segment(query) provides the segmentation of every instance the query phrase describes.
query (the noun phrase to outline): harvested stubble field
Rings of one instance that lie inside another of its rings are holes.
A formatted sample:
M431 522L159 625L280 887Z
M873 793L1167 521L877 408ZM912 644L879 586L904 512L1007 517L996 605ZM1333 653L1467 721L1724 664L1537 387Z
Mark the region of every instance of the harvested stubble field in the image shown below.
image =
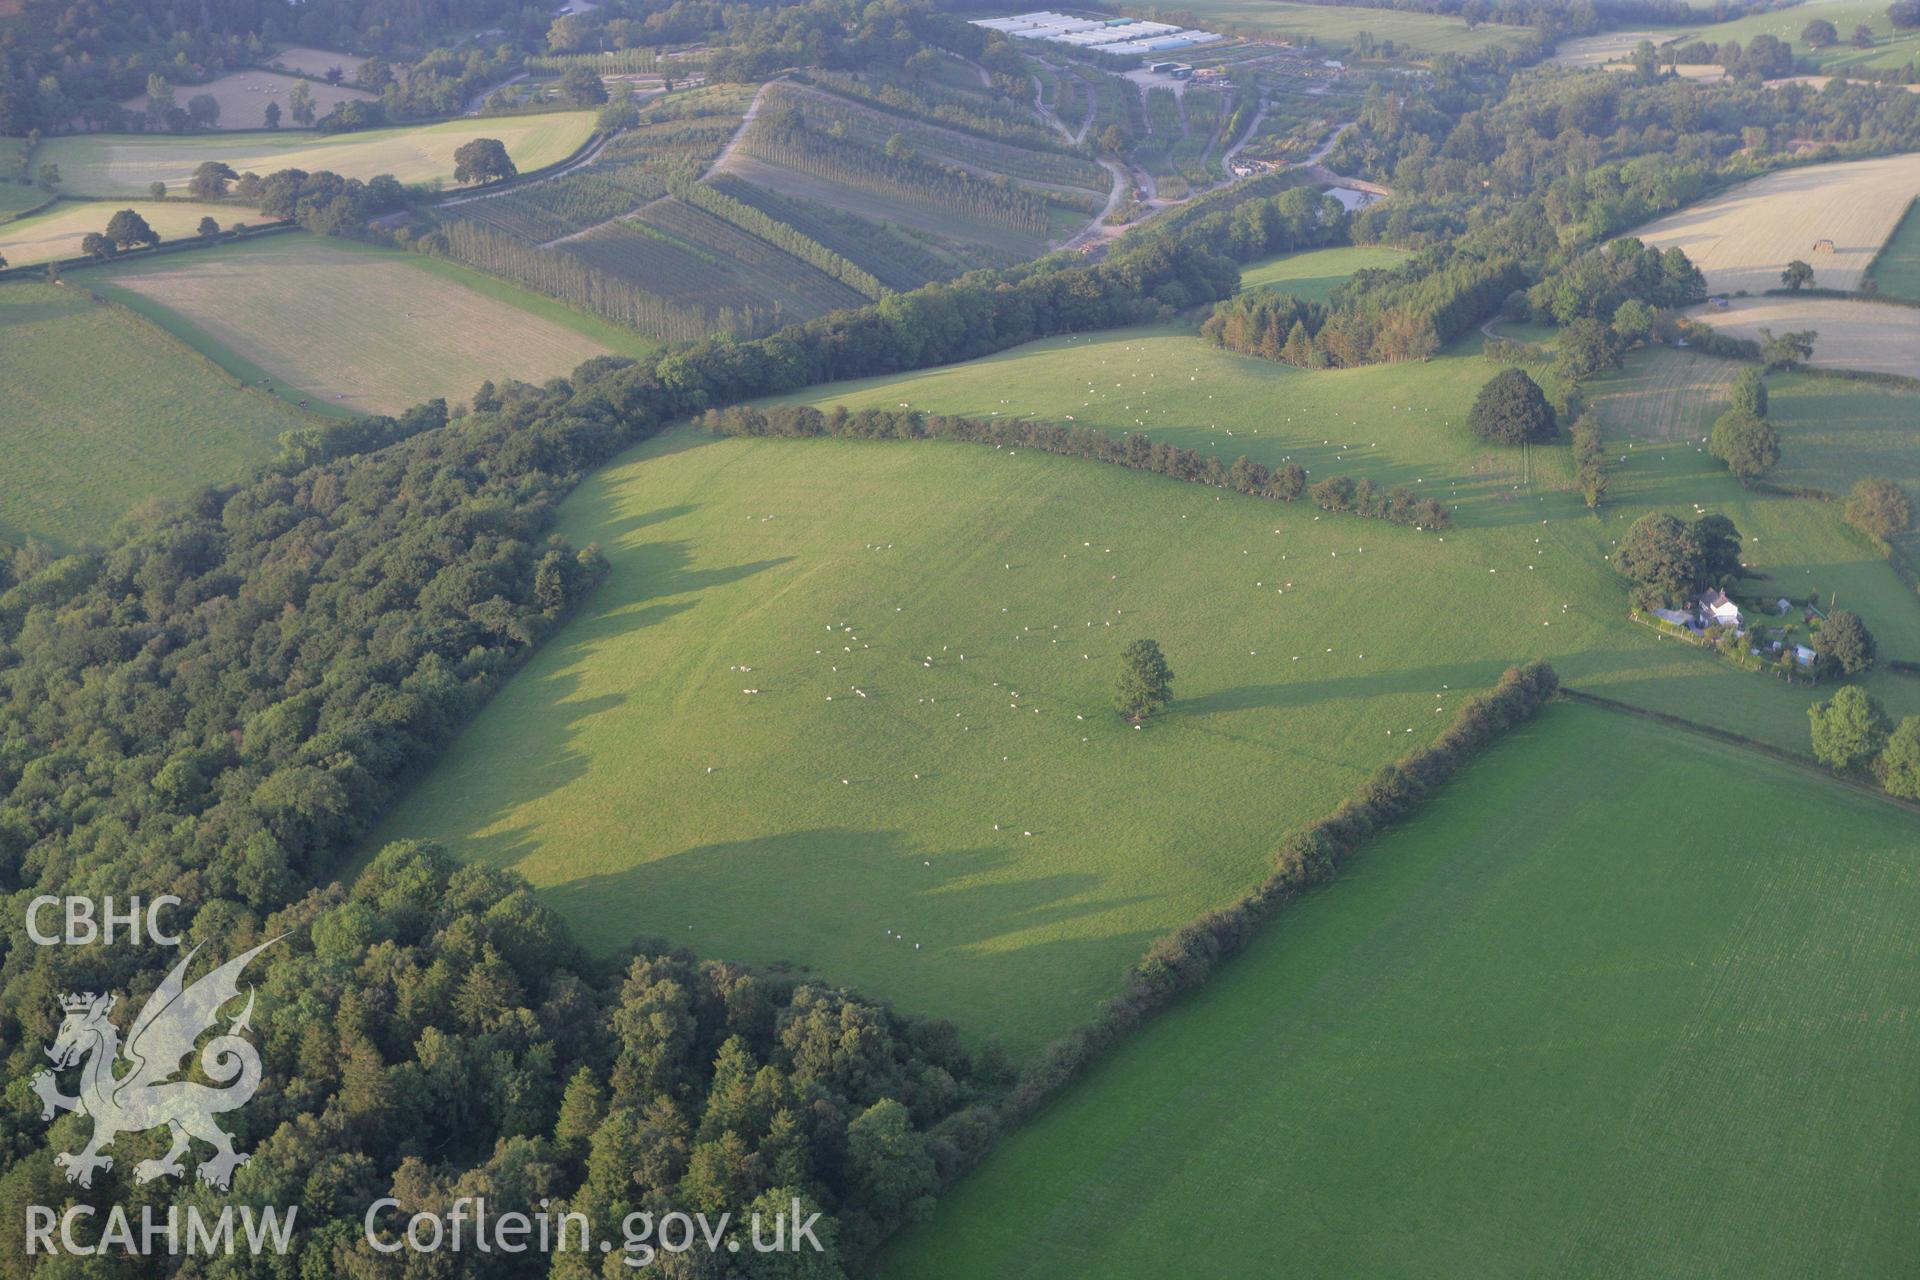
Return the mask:
M1920 309L1890 303L1810 297L1773 296L1732 299L1725 309L1709 307L1695 310L1692 316L1731 336L1758 340L1762 327L1777 333L1810 329L1818 333L1811 363L1816 367L1860 370L1920 378Z
M296 85L306 84L318 117L324 117L346 101L371 101L378 95L346 85L333 85L252 68L226 75L204 84L175 86L175 105L183 108L189 99L203 94L212 96L221 108L215 128L224 131L258 130L265 126L264 113L269 102L280 105L282 123L292 126L288 103L289 91ZM150 102L144 93L121 103L126 109L146 112Z
M170 200L117 202L64 200L42 213L0 224L0 253L10 265L19 266L80 256L84 235L102 231L114 213L126 207L137 211L166 242L195 237L202 217L212 217L224 228L237 221L259 221L257 213L243 206Z
M464 401L484 379L543 381L599 354L635 354L650 346L644 339L535 295L442 261L294 233L245 244L102 269L85 282L153 318L250 383L266 377L280 395L337 411L394 412L434 396Z
M1680 247L1704 273L1710 292L1761 291L1781 287L1780 273L1790 260L1804 260L1814 268L1817 287L1846 290L1857 288L1864 270L1895 229L1920 189L1920 152L1783 170L1738 185L1638 228L1632 234L1660 248ZM1815 249L1821 241L1832 241L1832 250Z
M154 325L125 309L97 302L80 289L17 281L0 286L0 451L0 539L18 543L34 537L62 547L100 541L116 520L144 500L181 498L203 485L231 480L274 455L277 435L309 421L286 402L242 387L212 363Z
M1560 704L1495 746L1408 823L1373 842L1340 881L1292 905L1206 986L1112 1051L1081 1084L1013 1135L882 1258L882 1275L923 1277L1165 1276L1174 1239L1183 1276L1272 1275L1280 1237L1287 1274L1378 1276L1907 1275L1920 1239L1905 1193L1920 1177L1920 1029L1906 1007L1920 975L1920 878L1914 874L1914 814L1756 754L1600 710Z
M577 149L593 131L593 112L572 111L487 119L464 119L427 125L403 126L330 136L284 130L191 136L102 134L66 136L46 140L33 152L33 168L50 161L59 165L63 190L80 196L144 195L156 179L179 188L203 160L223 160L237 171L265 174L281 169L329 170L362 180L389 173L405 183L451 181L455 149L478 137L499 138L521 171L560 161Z

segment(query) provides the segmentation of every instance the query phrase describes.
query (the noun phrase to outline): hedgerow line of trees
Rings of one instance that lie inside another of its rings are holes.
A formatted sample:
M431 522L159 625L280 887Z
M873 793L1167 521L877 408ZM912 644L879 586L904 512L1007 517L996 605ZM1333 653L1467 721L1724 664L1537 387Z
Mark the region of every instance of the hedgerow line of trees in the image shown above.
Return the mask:
M1378 770L1328 816L1287 836L1274 853L1269 878L1238 900L1154 941L1126 974L1122 993L1106 1002L1095 1019L1051 1045L1023 1072L1000 1111L1001 1127L1011 1129L1030 1117L1151 1014L1205 983L1227 959L1238 953L1282 907L1310 887L1332 880L1372 837L1409 816L1472 759L1509 730L1527 721L1557 694L1560 682L1549 664L1538 660L1507 670L1492 689L1467 700L1435 741Z
M1370 479L1336 475L1309 484L1307 470L1292 462L1272 469L1243 455L1226 464L1217 457L1131 433L1117 437L1096 427L1071 427L1022 419L983 419L874 408L849 411L843 405L827 413L805 405L774 406L763 410L746 404L707 410L703 425L715 435L751 437L940 440L1032 449L1060 456L1089 459L1278 501L1308 500L1325 511L1349 513L1422 529L1440 530L1450 526L1451 511L1436 500L1420 498L1404 485L1383 489Z

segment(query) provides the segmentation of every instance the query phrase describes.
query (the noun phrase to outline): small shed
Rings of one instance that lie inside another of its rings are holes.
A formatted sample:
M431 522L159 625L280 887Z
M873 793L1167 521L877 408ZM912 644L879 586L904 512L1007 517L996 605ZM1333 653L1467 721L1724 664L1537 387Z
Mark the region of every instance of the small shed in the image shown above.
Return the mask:
M1817 660L1817 652L1803 645L1796 645L1794 655L1796 664L1804 668L1811 668Z
M1816 241L1813 246L1813 252L1830 254L1836 252L1834 241L1829 238L1823 238Z

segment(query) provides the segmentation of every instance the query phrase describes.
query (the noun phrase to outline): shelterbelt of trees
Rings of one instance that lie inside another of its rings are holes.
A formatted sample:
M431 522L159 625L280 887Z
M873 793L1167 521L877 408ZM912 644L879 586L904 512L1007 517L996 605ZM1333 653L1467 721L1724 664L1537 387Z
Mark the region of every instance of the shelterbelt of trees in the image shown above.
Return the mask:
M1117 436L1097 428L1009 419L984 419L872 408L850 411L841 405L828 414L809 406L779 406L763 411L748 405L706 412L703 425L717 435L789 438L829 437L877 440L937 440L1036 449L1060 456L1090 459L1277 501L1309 500L1326 511L1349 513L1427 529L1449 528L1451 513L1441 502L1420 498L1404 485L1383 489L1370 479L1335 474L1308 485L1306 469L1294 462L1273 469L1242 455L1230 462L1133 432Z
M705 407L823 381L969 358L1052 333L1154 320L1232 289L1235 268L1205 251L1150 240L1096 265L1065 257L903 294L750 342L712 342L632 362L605 356L546 386L483 391L478 411L447 421L443 406L288 437L285 460L250 483L206 491L173 510L136 516L103 547L54 561L0 591L0 887L8 896L0 968L0 1052L10 1079L28 1080L60 1023L60 993L115 990L141 999L178 957L150 947L40 948L26 945L19 923L35 894L179 895L187 940L225 953L285 931L256 1012L265 1079L255 1104L231 1117L254 1161L236 1175L235 1195L254 1203L299 1203L299 1269L309 1275L392 1275L356 1242L366 1204L391 1192L413 1212L471 1193L523 1212L543 1197L601 1216L644 1207L733 1208L796 1196L830 1214L828 1276L905 1219L991 1139L1003 1067L962 1049L949 1026L900 1017L840 990L761 977L643 945L609 962L587 959L515 876L452 864L429 847L391 847L348 889L329 884L384 804L597 580L601 560L551 533L554 508L584 473L626 445ZM73 1145L72 1118L47 1127L33 1105L0 1110L0 1275L27 1275L24 1205L63 1203L70 1194L51 1155ZM128 1177L143 1139L125 1135L88 1197L134 1203L195 1194L163 1180L137 1189ZM465 1255L462 1275L513 1275L502 1260Z

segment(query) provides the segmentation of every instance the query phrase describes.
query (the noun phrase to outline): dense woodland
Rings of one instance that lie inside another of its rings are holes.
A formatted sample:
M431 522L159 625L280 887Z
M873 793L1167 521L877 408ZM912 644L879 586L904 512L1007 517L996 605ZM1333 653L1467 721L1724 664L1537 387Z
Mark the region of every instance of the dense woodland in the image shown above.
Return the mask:
M644 946L613 963L587 962L516 877L453 866L431 848L392 848L350 889L326 888L386 802L598 579L600 558L551 534L554 506L587 470L678 417L749 396L982 355L1043 335L1161 318L1233 288L1231 263L1157 241L1099 263L1034 266L897 295L753 342L707 342L635 362L603 357L542 388L483 389L474 412L446 423L437 404L402 419L290 435L283 462L252 483L206 492L175 510L136 517L102 549L58 559L24 552L0 579L0 879L17 923L37 892L181 896L190 939L220 944L291 931L259 1034L274 1103L248 1110L240 1139L256 1156L235 1181L248 1203L300 1203L303 1275L391 1275L353 1252L366 1193L386 1190L421 1208L482 1188L517 1204L547 1195L605 1209L668 1203L738 1208L794 1192L828 1212L839 1258L852 1258L915 1213L992 1138L1005 1069L961 1049L950 1027L901 1018L828 986L758 977ZM166 966L152 949L25 947L15 925L0 936L0 1042L10 1079L27 1081L57 1025L60 992L115 989L142 996ZM0 1179L0 1272L25 1275L20 1205L63 1200L51 1156L75 1121L45 1126L24 1087L0 1117L8 1170ZM121 1163L84 1195L132 1203L197 1192L127 1182L131 1137Z

